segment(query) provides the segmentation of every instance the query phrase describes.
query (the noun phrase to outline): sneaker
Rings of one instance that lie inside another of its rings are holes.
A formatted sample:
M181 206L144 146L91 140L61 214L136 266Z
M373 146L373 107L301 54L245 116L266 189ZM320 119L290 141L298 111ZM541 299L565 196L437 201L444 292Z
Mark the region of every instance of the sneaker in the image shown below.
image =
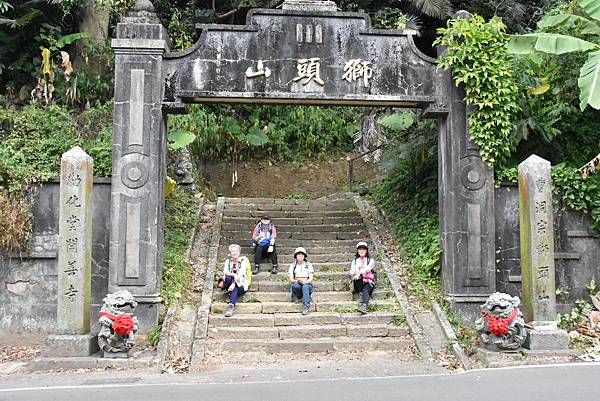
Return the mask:
M362 315L368 314L367 313L367 305L363 303L361 303L358 309L358 312Z
M227 309L225 313L225 317L230 317L232 316L234 312L235 306L234 304L229 303Z
M278 266L276 265L274 265L272 269L271 274L277 274L278 272Z
M308 306L304 306L303 308L302 315L308 315L310 312L310 307Z
M252 271L252 274L258 274L259 272L259 266L255 266Z

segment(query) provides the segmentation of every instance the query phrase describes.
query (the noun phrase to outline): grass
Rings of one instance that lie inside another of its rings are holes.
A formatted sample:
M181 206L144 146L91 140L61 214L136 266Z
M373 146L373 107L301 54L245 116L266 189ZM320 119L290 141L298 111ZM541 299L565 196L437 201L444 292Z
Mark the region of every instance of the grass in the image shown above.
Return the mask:
M404 326L407 324L407 320L405 315L404 314L400 314L398 315L393 317L391 323L396 326Z
M181 187L177 187L171 195L166 199L165 212L164 269L162 281L161 294L167 306L174 304L182 298L185 292L189 288L192 277L192 268L186 260L186 254L189 247L189 241L197 223L198 207L198 199Z
M148 341L151 346L155 347L158 345L162 328L162 325L156 325L151 328L148 333L147 336Z
M222 308L214 306L212 308L212 313L215 314L222 314L224 312Z
M334 308L334 312L339 313L354 313L358 312L358 307L356 306L350 306L352 307L344 306L337 306Z
M367 308L368 312L389 312L398 310L396 305L380 304L371 304L373 303L369 304Z

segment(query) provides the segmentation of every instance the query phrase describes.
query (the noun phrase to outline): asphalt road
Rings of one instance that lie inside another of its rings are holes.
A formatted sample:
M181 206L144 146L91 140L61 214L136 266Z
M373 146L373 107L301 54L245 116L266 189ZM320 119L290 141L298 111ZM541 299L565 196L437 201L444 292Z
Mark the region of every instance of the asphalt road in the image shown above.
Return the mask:
M11 387L11 382L3 381L0 386L0 401L98 401L112 400L143 401L166 400L170 401L205 400L274 400L291 401L298 400L339 401L366 400L439 401L443 400L478 401L510 400L545 401L600 401L600 363L479 370L456 374L447 374L381 377L256 381L247 382L237 381L229 383L217 382L206 382L203 376L138 375L124 372L120 380L87 378L76 384L58 385L61 375L39 387Z

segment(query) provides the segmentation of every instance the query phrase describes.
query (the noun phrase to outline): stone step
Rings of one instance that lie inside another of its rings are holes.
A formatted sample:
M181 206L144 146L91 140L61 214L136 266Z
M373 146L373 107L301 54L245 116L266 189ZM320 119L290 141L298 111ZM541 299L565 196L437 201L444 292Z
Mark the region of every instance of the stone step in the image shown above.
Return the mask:
M355 251L355 246L358 241L354 240L307 240L277 239L276 244L278 250L281 248L287 248L294 249L299 246L304 246L311 255L313 251L323 253L325 253L319 250L325 250L329 252L333 249L339 249ZM234 242L243 245L248 246L251 244L250 233L244 239ZM221 245L226 249L231 241L228 243L221 242ZM368 236L360 240L367 241L369 237Z
M289 302L238 302L235 309L236 313L249 314L257 314L288 313L301 312L303 308L302 303L294 303ZM351 313L357 312L358 302L352 301L339 301L331 302L325 301L323 302L315 302L311 303L311 311L324 312ZM369 309L374 312L384 312L395 311L398 309L395 300L372 300L369 305ZM223 302L213 302L211 306L211 312L216 314L223 313L227 307L227 303Z
M357 210L337 210L314 212L316 211L296 210L280 210L274 211L256 210L242 208L238 209L224 209L223 214L224 217L239 217L252 218L257 222L264 213L268 214L271 218L274 224L277 224L277 218L317 218L340 217L355 217L359 214Z
M315 272L338 271L343 271L349 274L351 262L344 261L328 262L311 262L311 263ZM283 271L285 270L287 272L291 263L289 258L287 262L281 263L281 258L279 258L279 263L278 268ZM259 271L270 271L272 268L272 264L269 262L262 262L260 265ZM219 259L217 262L217 266L223 266L226 259ZM252 267L254 266L252 259L250 262Z
M348 266L350 266L351 262L355 255L348 252L343 253L315 254L310 253L308 259L311 263L344 262ZM228 256L228 254L224 248L218 255L218 263L222 264ZM287 257L289 259L291 259L293 255L293 249L289 254L283 252L279 249L277 249L279 259ZM247 255L249 258L252 265L254 262L254 257L253 253L247 253L242 252L242 255Z
M353 242L363 240L369 236L368 232L364 227L360 230L353 231L325 232L298 232L294 233L277 231L277 244L288 245L292 245L297 244L301 241L310 241L327 240L331 241L338 240L345 240ZM221 231L221 240L237 243L248 241L250 236L249 231Z
M290 285L288 282L266 281L252 280L249 290L251 292L282 292L289 291ZM349 283L345 285L344 284L348 282L340 283L329 281L318 281L313 283L313 288L315 292L342 291L349 291L350 287ZM375 297L380 291L387 294L391 291L393 291L390 285L380 282L374 292Z
M276 281L286 283L288 283L288 275L286 267L281 265L281 269L275 274L271 274L270 271L271 267L266 271L260 270L258 274L253 275L253 279L257 279L261 281ZM339 272L315 272L313 281L316 282L327 280L337 281L349 283L349 276L348 271L341 271ZM380 270L378 273L378 285L386 285L388 282L386 273ZM222 275L221 270L215 274L217 276Z
M236 352L241 349L245 352L265 352L270 354L279 353L329 353L356 350L356 352L371 351L403 351L413 347L414 343L411 338L403 337L375 338L343 337L330 337L328 338L314 338L309 341L305 339L267 339L263 340L251 339L211 339L206 341L206 351L210 353L225 353Z
M336 217L302 217L298 218L294 217L281 217L272 222L276 223L276 228L280 225L307 226L305 225L336 224L364 224L361 216L357 214L356 216ZM241 217L223 216L223 224L237 224L242 225L245 227L253 227L260 221L260 217L256 218L252 217Z
M307 199L289 199L267 198L224 198L224 205L227 207L235 207L234 205L246 206L254 204L258 205L273 206L305 205L308 206L325 206L345 208L350 207L355 207L355 202L351 199L331 199L327 200Z
M357 211L356 206L353 201L344 201L344 202L330 205L319 203L308 203L283 205L264 203L249 203L241 205L235 204L226 204L224 210L249 210L254 211L259 216L261 212L272 213L272 212L285 211L315 212L317 213L322 212Z
M238 302L242 302L246 303L251 302L290 302L289 286L288 291L280 292L249 292L238 298ZM313 291L312 298L313 302L324 301L349 301L353 300L352 292L346 291L339 291L323 292ZM225 301L228 299L227 292L220 293L215 291L213 294L213 300Z
M355 253L355 242L350 245L344 246L330 246L326 247L322 246L314 245L310 247L309 258L311 258L316 255L329 255L333 256L338 255L348 257L350 261ZM249 244L250 241L247 240L238 244L242 247L240 254L253 257L255 250ZM277 253L283 255L292 255L298 245L290 246L283 246L278 243L277 246ZM228 254L228 249L229 243L221 243L218 254L221 258Z
M361 223L355 224L324 224L302 225L294 224L292 225L282 224L278 222L276 226L278 236L282 233L320 232L339 232L358 231L365 230L365 225ZM236 231L251 232L254 228L254 224L250 225L246 224L232 223L222 223L222 231Z
M331 324L303 325L264 327L209 327L207 337L217 339L284 339L305 338L342 337L388 337L388 332L391 337L397 337L406 336L409 332L404 328L400 329L393 326L391 332L388 328L389 324L371 324L357 325Z
M302 315L298 313L253 314L245 314L237 313L230 317L224 317L223 314L209 314L209 325L212 327L261 327L284 326L307 325L342 324L350 325L375 324L384 325L391 324L396 321L402 323L401 314L389 312L371 313L364 315L344 313L328 312L315 312L308 315ZM403 328L406 327L402 324L396 327Z

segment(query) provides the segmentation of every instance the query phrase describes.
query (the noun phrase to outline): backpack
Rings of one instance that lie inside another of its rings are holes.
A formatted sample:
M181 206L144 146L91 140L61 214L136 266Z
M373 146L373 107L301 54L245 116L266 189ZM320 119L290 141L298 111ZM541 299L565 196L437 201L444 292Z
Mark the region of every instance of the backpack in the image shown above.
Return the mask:
M250 267L250 263L247 257L242 255L239 259L239 263L240 267L245 264L246 269L245 274L246 283L248 288L250 286L252 278L252 272ZM227 258L227 265L229 270L231 271L231 258Z
M267 227L268 228L269 236L270 238L272 235L273 227L273 223L269 223ZM256 223L255 228L255 229L262 226L262 222L260 220ZM253 247L255 243L256 243L254 239L251 240L251 242L253 243Z

